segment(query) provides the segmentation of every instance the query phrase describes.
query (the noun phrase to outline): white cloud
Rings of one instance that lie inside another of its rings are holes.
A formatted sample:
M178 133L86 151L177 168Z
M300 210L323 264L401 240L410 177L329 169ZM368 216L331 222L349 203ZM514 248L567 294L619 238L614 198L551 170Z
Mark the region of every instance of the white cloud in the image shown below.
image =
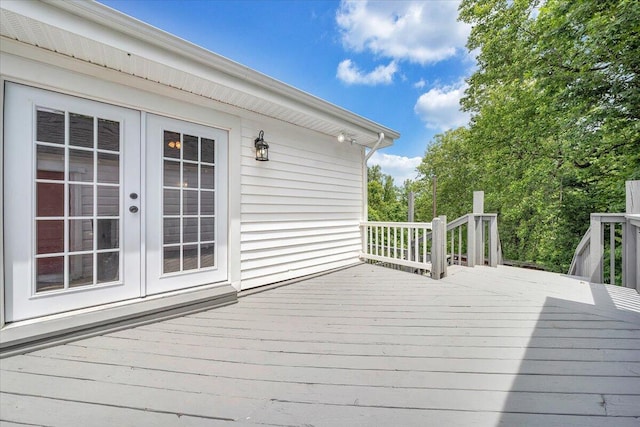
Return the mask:
M371 157L368 163L369 166L380 165L382 173L390 175L394 178L394 184L397 186L401 186L408 179L416 180L417 174L416 167L421 163L422 159L421 157L414 157L410 158L405 156L401 156L389 154L384 154L377 151Z
M424 79L420 79L418 82L414 83L413 87L419 89L421 89L425 87L426 83Z
M422 64L433 63L452 57L464 48L470 29L468 25L457 21L459 1L384 1L342 0L336 16L342 42L345 48L358 52L368 51L380 56Z
M345 59L338 65L337 74L338 79L348 84L363 84L367 85L388 84L392 82L394 74L397 72L398 68L396 62L392 61L386 66L382 65L378 66L372 71L367 73L362 71L349 59Z
M469 114L460 110L460 101L468 84L462 82L451 86L436 87L431 89L419 97L414 107L416 113L428 128L443 131L465 125L469 122Z

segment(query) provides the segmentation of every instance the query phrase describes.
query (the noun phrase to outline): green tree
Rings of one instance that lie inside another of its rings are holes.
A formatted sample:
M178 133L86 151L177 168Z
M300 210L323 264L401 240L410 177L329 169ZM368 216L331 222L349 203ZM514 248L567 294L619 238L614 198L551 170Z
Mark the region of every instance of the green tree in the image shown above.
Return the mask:
M639 43L640 2L627 0L598 1L532 0L463 0L460 7L460 19L472 25L467 47L478 54L478 70L471 76L463 107L474 114L469 131L460 138L477 171L476 181L486 193L486 208L500 213L500 232L506 257L540 263L559 271L566 270L576 244L588 226L589 213L597 211L621 211L624 207L624 181L640 177L640 94L638 76L640 62Z
M368 219L371 221L406 221L407 212L406 203L403 204L402 191L396 187L392 175L383 174L379 165L368 167Z
M413 190L416 194L416 220L427 222L431 221L433 216L433 177L437 176L436 195L437 215L446 214L451 220L471 211L472 196L473 190L481 190L479 181L478 164L482 164L475 157L477 153L474 153L467 141L468 130L464 128L459 128L435 136L433 141L426 151L422 161L418 167L419 177L413 185Z

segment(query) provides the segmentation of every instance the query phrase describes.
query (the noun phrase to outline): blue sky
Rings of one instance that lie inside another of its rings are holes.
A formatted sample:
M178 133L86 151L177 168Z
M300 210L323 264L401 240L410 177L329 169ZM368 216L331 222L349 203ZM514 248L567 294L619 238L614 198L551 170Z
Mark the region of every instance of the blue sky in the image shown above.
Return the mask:
M106 5L290 85L400 132L401 136L393 146L379 151L369 160L369 165L380 164L384 173L392 175L397 185L401 185L405 178L415 178L415 169L434 135L467 123L469 116L459 111L458 102L465 89L464 79L472 73L475 62L464 47L470 27L456 21L459 1L416 1L234 0L100 0Z

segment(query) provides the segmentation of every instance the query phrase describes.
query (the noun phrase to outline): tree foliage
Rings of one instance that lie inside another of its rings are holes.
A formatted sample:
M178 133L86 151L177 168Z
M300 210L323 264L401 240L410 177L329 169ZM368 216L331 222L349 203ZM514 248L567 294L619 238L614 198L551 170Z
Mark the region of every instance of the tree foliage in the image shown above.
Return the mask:
M406 221L407 217L407 211L406 196L403 196L403 191L394 185L394 181L392 176L382 173L379 164L368 168L368 219L371 221L392 221L397 222Z
M624 212L624 182L640 178L640 53L640 2L633 0L589 0L577 1L555 0L462 0L459 19L472 25L467 48L477 53L478 67L471 78L462 106L473 114L469 128L453 130L435 137L419 167L420 177L413 187L418 193L416 212L419 220L431 220L431 177L436 174L438 182L438 213L454 218L470 210L473 190L484 190L486 211L499 213L500 234L506 258L539 263L553 270L566 271L577 243L588 226L590 212Z

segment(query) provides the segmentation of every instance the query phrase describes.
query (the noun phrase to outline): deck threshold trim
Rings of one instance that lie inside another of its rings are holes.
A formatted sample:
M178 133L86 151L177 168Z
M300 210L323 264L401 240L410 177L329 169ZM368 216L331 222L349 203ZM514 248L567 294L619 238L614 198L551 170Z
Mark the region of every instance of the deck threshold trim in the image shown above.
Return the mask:
M237 291L230 285L223 285L158 297L135 300L131 302L66 316L55 317L39 322L22 322L7 325L0 332L0 358L28 352L76 340L171 318L236 303L237 299Z

